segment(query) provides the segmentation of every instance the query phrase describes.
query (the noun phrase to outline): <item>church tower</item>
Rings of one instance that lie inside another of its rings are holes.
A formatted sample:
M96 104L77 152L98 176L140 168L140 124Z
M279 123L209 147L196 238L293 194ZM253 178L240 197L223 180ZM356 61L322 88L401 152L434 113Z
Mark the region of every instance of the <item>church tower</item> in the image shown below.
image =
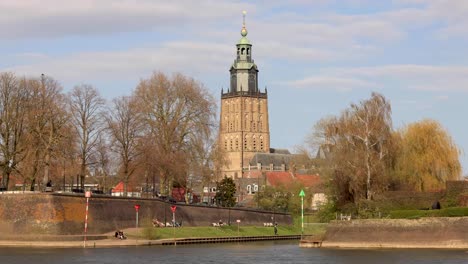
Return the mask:
M270 141L268 109L267 91L261 92L258 87L258 69L252 58L252 45L247 38L247 30L245 26L245 10L243 13L243 25L241 31L241 38L236 45L236 58L230 69L230 86L228 90L221 92L221 107L220 124L219 143L226 153L228 164L222 170L222 177L229 177L234 179L243 178L243 171L248 170L249 162L256 153L269 153L270 147Z

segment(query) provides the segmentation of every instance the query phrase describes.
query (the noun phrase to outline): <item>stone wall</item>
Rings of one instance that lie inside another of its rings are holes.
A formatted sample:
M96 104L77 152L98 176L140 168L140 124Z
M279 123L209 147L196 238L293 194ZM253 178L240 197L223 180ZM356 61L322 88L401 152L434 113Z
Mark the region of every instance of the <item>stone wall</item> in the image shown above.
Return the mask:
M446 186L447 186L446 191L446 199L450 201L452 204L456 204L459 206L468 206L468 181L464 180L466 181L447 181Z
M451 218L424 218L412 220L404 219L374 219L343 221L332 221L328 227L322 246L327 247L379 247L408 248L412 247L419 248L468 248L468 217L455 217Z
M21 234L47 234L51 235L74 234L82 234L84 229L85 208L86 198L79 196L52 194L1 194L0 199L0 240L2 235ZM89 203L88 226L88 234L99 234L136 226L136 214L134 204L140 204L139 217L140 226L150 226L152 219L157 218L161 221L171 222L172 218L171 205L162 201L153 199L124 198L114 197L91 197ZM226 223L230 221L235 225L237 219L241 220L241 225L261 225L265 222L271 222L272 217L279 223L283 225L292 224L291 216L286 214L235 208L225 208L196 206L181 204L176 204L177 208L175 216L177 222L182 222L182 226L207 226L214 222L221 220Z

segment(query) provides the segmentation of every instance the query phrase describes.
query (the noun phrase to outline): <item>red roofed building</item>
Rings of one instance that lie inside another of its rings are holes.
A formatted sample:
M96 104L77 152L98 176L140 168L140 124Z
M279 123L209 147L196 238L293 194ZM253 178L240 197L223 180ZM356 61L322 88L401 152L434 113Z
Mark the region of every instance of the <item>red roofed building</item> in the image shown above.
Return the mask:
M123 196L125 195L124 190L124 184L121 180L113 189L112 187L112 196ZM141 197L141 192L135 189L133 186L129 185L127 187L127 197Z
M323 186L321 177L316 174L297 174L287 171L266 171L253 170L244 172L244 176L245 177L237 180L239 197L241 203L246 205L253 204L253 200L255 193L259 191L266 186L271 186L277 188L283 187L284 188L290 188L297 184L303 186L306 192L313 192L315 194L319 193L323 194ZM324 196L320 194L320 199L322 199ZM314 201L311 206L314 207Z

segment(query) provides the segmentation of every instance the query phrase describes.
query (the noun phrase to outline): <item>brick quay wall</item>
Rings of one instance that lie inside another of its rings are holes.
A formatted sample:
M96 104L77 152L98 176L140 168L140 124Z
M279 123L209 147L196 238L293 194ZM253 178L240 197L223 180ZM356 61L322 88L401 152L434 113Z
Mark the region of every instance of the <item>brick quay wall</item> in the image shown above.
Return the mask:
M83 234L85 217L86 198L82 195L78 196L61 194L35 194L0 194L0 240L3 236L40 234L49 235L74 235ZM133 205L139 204L139 227L151 226L151 221L156 218L163 223L164 219L169 223L172 219L171 204L157 199L111 197L108 196L95 196L89 199L88 226L88 234L101 234L136 226L136 213ZM288 214L241 208L231 208L213 207L179 204L175 204L177 208L175 214L176 222L181 222L183 226L208 226L220 220L227 224L230 220L232 225L237 225L236 220L241 220L240 225L253 226L263 226L263 223L274 221L281 225L292 225L292 217Z
M372 248L468 248L468 217L449 217L431 218L412 219L369 219L345 221L332 221L327 228L326 234L322 243L322 247Z

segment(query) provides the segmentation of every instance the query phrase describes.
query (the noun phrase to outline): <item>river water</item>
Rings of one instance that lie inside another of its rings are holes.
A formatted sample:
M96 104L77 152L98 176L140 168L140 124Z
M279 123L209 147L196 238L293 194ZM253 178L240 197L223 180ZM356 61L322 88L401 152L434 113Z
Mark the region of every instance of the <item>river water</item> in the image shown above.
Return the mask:
M228 264L241 263L257 264L292 263L306 263L335 264L342 263L355 264L374 263L381 264L392 263L411 264L422 263L426 264L437 263L451 264L456 263L468 263L468 250L398 250L394 249L378 250L325 249L309 248L298 248L298 241L276 241L270 242L215 244L201 244L195 245L173 246L131 247L121 248L53 249L18 248L0 248L0 264L54 264L58 263L75 264L88 264L92 263L113 264L123 263L127 264L168 263L174 264L179 263L224 263Z

